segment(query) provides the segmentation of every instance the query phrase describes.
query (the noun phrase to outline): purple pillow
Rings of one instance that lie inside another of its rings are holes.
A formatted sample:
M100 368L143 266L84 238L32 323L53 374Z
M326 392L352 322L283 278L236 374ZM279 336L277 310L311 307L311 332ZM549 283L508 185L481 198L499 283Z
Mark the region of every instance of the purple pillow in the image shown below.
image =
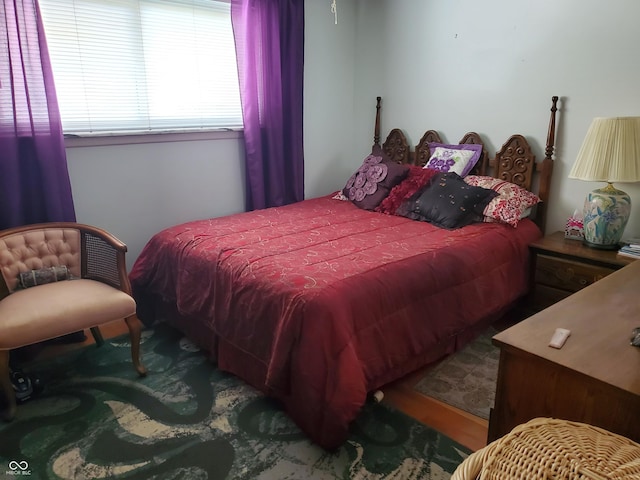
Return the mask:
M384 199L392 188L403 180L407 175L409 171L409 166L396 163L384 158L382 153L378 155L372 154L366 157L360 167L349 179L343 189L344 195L358 207L368 210L374 210Z
M429 145L431 156L425 167L447 172L454 172L463 177L467 175L473 168L479 160L482 154L483 146L478 144L465 144L453 145L430 142Z

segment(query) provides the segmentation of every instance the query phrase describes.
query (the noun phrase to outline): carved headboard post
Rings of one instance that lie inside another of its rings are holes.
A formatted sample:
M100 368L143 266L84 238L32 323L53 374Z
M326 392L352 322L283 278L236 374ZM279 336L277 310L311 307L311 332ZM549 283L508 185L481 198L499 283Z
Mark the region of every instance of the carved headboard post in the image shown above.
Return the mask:
M545 151L546 159L552 159L554 151L555 135L555 128L558 96L552 96L552 106L550 110L551 112L550 118L549 127L547 138L547 143Z
M539 184L539 189L538 196L542 199L542 204L538 206L536 218L536 222L539 227L544 233L545 228L548 200L549 200L551 177L554 163L553 159L555 139L556 123L556 117L558 96L552 96L552 102L551 111L545 151L545 157L543 161L538 164L537 169L540 173Z
M376 114L375 118L374 137L374 147L380 147L380 116L381 98L379 95L376 99Z
M381 97L376 97L376 113L374 133L374 144L372 148L372 153L379 154L381 150L391 161L403 164L407 164L411 162L411 152L406 138L400 129L395 129L391 130L384 143L380 145L380 117Z

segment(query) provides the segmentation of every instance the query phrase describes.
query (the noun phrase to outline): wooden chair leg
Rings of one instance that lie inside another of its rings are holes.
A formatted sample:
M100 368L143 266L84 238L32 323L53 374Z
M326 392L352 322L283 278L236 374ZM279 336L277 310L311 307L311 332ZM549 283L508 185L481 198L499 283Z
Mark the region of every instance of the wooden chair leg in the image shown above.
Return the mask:
M4 398L6 405L5 409L0 413L4 421L11 421L15 417L16 411L16 399L10 377L9 362L9 356L10 350L0 350L0 393Z
M98 326L94 327L91 327L90 330L95 341L97 347L99 347L103 345L104 344L104 340L101 332Z
M135 369L140 376L145 376L148 372L140 360L140 343L142 324L135 314L124 319L130 332L131 351L132 361Z

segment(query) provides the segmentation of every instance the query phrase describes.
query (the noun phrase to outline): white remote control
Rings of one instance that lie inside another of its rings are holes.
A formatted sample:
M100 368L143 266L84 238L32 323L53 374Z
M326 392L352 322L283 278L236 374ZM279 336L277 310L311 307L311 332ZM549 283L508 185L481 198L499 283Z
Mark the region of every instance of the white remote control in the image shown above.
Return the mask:
M571 333L570 330L562 328L557 328L554 333L550 341L549 346L555 348L560 349L564 344Z

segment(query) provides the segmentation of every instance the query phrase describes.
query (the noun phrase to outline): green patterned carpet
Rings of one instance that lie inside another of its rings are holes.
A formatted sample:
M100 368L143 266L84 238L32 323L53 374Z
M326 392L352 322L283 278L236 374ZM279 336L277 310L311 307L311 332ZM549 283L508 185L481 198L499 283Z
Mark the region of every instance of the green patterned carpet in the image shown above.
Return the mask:
M367 404L354 424L349 440L336 452L328 452L310 443L277 405L235 377L219 371L189 342L173 329L163 324L143 333L143 361L150 372L146 378L139 379L131 366L129 345L126 338L119 338L100 347L88 347L36 368L45 381L45 393L18 407L18 416L12 423L0 425L0 478L63 479L259 479L448 479L457 465L469 454L468 450L439 433L382 404Z

